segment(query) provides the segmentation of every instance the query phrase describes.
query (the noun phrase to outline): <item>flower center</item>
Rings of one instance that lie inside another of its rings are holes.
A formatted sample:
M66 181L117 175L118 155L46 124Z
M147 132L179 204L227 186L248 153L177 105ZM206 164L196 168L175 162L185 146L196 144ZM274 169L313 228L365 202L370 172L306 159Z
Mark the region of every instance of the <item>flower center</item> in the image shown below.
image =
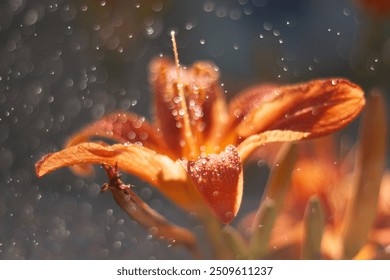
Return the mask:
M196 157L197 153L196 149L195 140L192 130L185 96L183 86L180 75L180 65L179 61L176 41L175 36L175 32L171 30L171 36L175 61L177 76L177 87L180 100L180 104L181 110L180 110L183 120L184 137L185 143L188 147L189 151L188 159L193 159Z

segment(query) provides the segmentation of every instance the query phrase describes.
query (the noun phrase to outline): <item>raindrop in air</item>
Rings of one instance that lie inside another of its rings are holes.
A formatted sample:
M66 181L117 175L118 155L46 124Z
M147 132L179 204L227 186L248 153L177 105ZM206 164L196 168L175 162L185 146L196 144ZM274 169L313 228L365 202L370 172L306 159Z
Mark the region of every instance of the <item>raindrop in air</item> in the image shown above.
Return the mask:
M215 3L212 1L207 1L203 4L203 8L205 12L212 12L215 8Z
M270 22L266 22L263 24L263 28L268 31L272 30L272 26L273 27L271 23Z
M343 10L343 14L346 16L350 16L351 14L351 10L347 8L344 8Z

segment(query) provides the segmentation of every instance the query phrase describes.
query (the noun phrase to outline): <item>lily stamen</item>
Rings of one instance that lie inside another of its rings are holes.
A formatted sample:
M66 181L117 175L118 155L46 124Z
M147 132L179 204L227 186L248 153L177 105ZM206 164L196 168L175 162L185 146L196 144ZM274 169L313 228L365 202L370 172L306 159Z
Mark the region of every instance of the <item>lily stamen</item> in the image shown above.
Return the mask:
M184 132L184 136L185 144L188 145L189 151L189 158L193 159L198 154L196 150L196 146L194 140L194 138L191 127L189 115L182 83L180 73L180 65L178 55L177 46L175 38L175 31L171 31L171 38L173 46L174 57L175 61L177 77L177 87L180 100L180 103L183 120Z

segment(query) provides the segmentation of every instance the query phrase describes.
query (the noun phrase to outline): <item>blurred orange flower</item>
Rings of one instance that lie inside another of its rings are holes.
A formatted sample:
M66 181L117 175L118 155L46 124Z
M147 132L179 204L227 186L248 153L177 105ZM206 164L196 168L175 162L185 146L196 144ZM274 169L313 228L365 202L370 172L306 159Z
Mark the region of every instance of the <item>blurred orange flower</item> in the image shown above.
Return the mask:
M376 15L384 16L389 15L390 11L390 1L386 0L355 0L367 11L373 13Z
M322 138L308 143L304 143L292 174L292 187L287 194L282 210L275 222L269 247L277 248L274 252L270 251L270 257L295 258L321 258L342 259L359 258L368 259L384 257L390 243L390 211L389 202L390 192L389 175L383 176L385 165L385 159L387 140L386 118L384 112L383 101L379 95L372 95L369 101L361 129L361 136L359 145L348 153L344 158L339 159L333 138ZM308 237L309 215L315 215L315 221L317 225L316 237ZM310 242L310 238L317 238L317 251L306 255L304 242ZM315 200L318 207L309 207ZM390 255L387 251L387 259Z

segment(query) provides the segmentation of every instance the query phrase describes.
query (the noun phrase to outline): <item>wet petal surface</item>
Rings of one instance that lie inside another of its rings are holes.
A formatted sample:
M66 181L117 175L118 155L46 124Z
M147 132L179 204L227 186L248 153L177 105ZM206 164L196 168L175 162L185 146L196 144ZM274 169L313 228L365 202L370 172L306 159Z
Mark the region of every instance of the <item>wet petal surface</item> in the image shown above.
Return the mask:
M233 146L228 146L225 150L219 154L211 154L205 157L201 157L197 160L188 162L188 173L198 190L209 206L223 223L228 223L234 218L238 211L241 203L243 183L242 176L242 166L240 158L236 148Z

